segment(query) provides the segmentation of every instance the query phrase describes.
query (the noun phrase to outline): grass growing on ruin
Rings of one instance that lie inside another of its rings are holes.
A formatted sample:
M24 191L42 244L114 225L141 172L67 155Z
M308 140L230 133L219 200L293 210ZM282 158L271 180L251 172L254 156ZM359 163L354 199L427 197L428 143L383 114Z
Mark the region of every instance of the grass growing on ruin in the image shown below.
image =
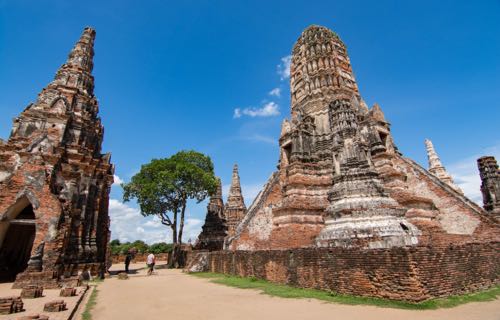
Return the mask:
M95 306L97 302L96 299L97 301L98 290L96 285L93 289L88 301L87 302L84 312L82 314L82 320L92 320L91 311Z
M414 303L376 298L343 295L319 290L298 288L285 285L275 284L267 281L254 278L246 278L213 273L193 273L192 275L203 278L211 279L211 282L244 289L257 289L268 295L286 298L297 298L316 299L329 302L352 305L370 305L382 307L419 310L423 310L454 307L469 302L476 302L491 301L500 297L500 285L491 289L477 293L451 297L440 299L435 299L419 303Z

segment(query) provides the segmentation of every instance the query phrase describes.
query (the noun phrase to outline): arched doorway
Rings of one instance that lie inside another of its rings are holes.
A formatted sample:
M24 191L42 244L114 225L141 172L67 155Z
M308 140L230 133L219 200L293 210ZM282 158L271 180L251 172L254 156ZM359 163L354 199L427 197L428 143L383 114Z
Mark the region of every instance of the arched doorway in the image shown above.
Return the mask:
M20 201L27 202L24 207L18 203L13 207L18 210L10 212L10 219L2 223L3 238L0 244L0 281L14 281L17 274L25 270L30 257L36 232L34 208L29 201Z

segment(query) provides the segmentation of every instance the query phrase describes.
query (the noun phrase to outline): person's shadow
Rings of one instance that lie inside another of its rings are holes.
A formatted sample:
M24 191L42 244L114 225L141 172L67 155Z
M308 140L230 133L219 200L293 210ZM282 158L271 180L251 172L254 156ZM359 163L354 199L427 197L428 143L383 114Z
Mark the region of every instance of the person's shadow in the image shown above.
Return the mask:
M129 268L129 270L127 274L137 274L139 270L146 269L143 267L139 268ZM119 270L115 270L111 271L111 269L109 272L111 276L116 275L120 273L125 272L125 269L121 269Z

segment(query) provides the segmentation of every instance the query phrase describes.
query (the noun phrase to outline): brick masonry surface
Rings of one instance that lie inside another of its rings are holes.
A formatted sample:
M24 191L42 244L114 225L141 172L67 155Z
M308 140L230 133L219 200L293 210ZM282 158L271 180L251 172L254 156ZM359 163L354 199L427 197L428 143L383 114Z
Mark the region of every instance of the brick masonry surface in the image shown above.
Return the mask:
M136 254L131 262L132 263L139 263L146 262L148 254ZM126 256L126 255L121 254L119 255L113 255L111 256L113 264L117 264L124 263ZM161 253L159 254L155 254L156 260L157 261L168 261L169 259L169 253Z
M366 250L355 248L314 248L283 250L241 251L222 251L203 253L208 255L208 271L247 277L255 277L273 282L305 288L312 288L352 295L376 297L417 302L439 297L462 294L488 288L499 283L500 265L500 242L472 243L453 246L431 247L424 246ZM191 252L189 257L193 259L197 252Z

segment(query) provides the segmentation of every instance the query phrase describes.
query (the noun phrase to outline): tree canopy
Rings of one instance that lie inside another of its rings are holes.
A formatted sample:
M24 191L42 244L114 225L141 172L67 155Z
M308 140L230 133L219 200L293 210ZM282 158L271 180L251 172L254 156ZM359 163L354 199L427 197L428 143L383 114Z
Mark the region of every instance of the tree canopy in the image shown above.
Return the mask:
M142 166L140 172L133 176L130 183L123 184L124 194L124 202L136 198L143 216L157 216L163 224L172 228L173 244L182 243L182 237L186 207L188 199L193 199L200 203L215 192L217 187L217 180L214 174L214 168L210 157L198 152L192 151L181 151L168 158L154 159L149 163ZM180 212L180 221L179 226L176 219Z
M163 253L167 253L172 251L172 244L168 244L164 242L156 243L149 245L139 240L132 242L128 242L122 243L116 239L110 242L111 250L112 254L115 255L121 254L125 254L129 253L132 249L136 252L140 254L145 254L143 253L151 252L155 254Z

